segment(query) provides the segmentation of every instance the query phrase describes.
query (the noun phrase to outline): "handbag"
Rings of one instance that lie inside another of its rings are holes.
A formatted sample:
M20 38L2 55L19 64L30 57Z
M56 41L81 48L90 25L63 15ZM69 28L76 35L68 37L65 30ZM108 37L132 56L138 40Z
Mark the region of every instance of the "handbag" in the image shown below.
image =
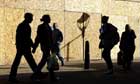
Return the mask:
M59 70L59 65L58 60L55 53L52 53L49 59L48 67L46 67L50 70Z
M119 51L117 55L117 64L119 65L123 65L123 51Z

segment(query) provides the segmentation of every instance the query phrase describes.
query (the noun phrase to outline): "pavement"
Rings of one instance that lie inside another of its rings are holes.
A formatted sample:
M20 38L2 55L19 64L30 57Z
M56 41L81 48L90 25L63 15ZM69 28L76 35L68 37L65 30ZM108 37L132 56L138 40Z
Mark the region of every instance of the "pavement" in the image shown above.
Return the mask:
M122 67L117 65L115 61L113 61L114 67L114 73L111 75L105 75L104 73L106 70L106 65L104 61L102 60L92 60L90 63L90 68L88 69L83 69L84 65L83 61L75 61L65 62L65 66L60 66L60 70L55 72L58 77L59 75L59 81L55 82L51 82L49 79L48 74L48 70L47 72L46 65L42 71L46 74L46 78L45 78L40 81L32 81L30 78L30 77L32 73L31 69L26 65L20 65L19 69L18 70L17 80L18 78L19 82L14 84L92 84L104 84L102 83L109 84L140 84L140 62L138 59L134 61L132 68L133 69L127 72L124 72L122 69ZM1 64L0 69L0 84L12 84L14 83L10 83L8 80L8 77L10 69L10 66L2 66Z

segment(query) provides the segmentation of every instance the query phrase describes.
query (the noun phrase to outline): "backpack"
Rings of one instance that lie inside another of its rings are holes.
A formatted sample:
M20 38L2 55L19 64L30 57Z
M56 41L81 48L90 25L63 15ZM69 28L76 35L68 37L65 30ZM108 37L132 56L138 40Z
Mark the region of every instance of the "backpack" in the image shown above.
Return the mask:
M120 41L120 37L118 32L116 32L118 31L114 32L114 43L115 45Z
M112 43L115 45L120 41L120 37L116 27L111 24L109 24L109 27L112 29L110 31L112 39Z

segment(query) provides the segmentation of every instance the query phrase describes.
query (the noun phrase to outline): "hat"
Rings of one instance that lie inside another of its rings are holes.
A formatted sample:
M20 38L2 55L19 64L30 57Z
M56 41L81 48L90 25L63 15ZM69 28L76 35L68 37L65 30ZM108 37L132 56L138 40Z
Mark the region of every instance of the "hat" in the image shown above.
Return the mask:
M39 20L44 21L50 22L50 16L48 15L43 15L41 19Z

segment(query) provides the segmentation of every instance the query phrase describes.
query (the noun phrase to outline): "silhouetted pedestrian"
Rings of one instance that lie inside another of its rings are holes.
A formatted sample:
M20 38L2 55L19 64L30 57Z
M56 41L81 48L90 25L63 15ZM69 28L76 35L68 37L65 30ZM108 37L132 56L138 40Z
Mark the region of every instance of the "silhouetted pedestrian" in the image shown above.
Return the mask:
M53 45L52 52L55 52L61 62L62 67L64 64L64 60L61 54L60 49L60 45L63 40L63 36L62 32L58 29L58 27L57 23L53 23L52 31L52 35Z
M38 63L37 71L40 72L41 72L42 68L44 67L46 63L48 64L50 56L50 54L52 46L52 32L51 28L49 24L51 20L49 15L43 15L41 19L42 22L43 20L43 23L38 26L37 35L35 39L34 48L33 46L33 51L31 52L35 53L37 47L40 43L41 49L41 50L43 53L42 59L41 60L39 64ZM54 70L49 69L50 76L51 80L56 80L56 78L54 74Z
M135 40L136 36L134 30L131 29L128 23L127 25L126 23L125 30L122 34L120 43L120 47L119 45L121 51L123 52L123 67L126 71L127 70L131 69L131 64L133 60L133 56L135 49Z
M108 22L109 17L107 16L103 16L102 19L102 25L100 31L100 37L99 37L101 41L100 40L99 48L103 48L102 56L104 59L108 67L108 72L107 70L106 74L112 74L113 72L113 66L110 54L111 53L111 49L119 42L119 35L117 31L117 28L111 24L109 23Z
M33 71L36 73L36 70L37 66L31 53L31 48L33 45L33 43L31 37L31 28L29 24L31 23L33 19L33 15L30 13L25 13L24 17L24 21L18 25L16 32L16 47L17 51L16 56L12 65L11 70L9 77L9 81L13 82L17 82L16 76L17 74L17 69L21 60L22 55L24 55L25 58Z

